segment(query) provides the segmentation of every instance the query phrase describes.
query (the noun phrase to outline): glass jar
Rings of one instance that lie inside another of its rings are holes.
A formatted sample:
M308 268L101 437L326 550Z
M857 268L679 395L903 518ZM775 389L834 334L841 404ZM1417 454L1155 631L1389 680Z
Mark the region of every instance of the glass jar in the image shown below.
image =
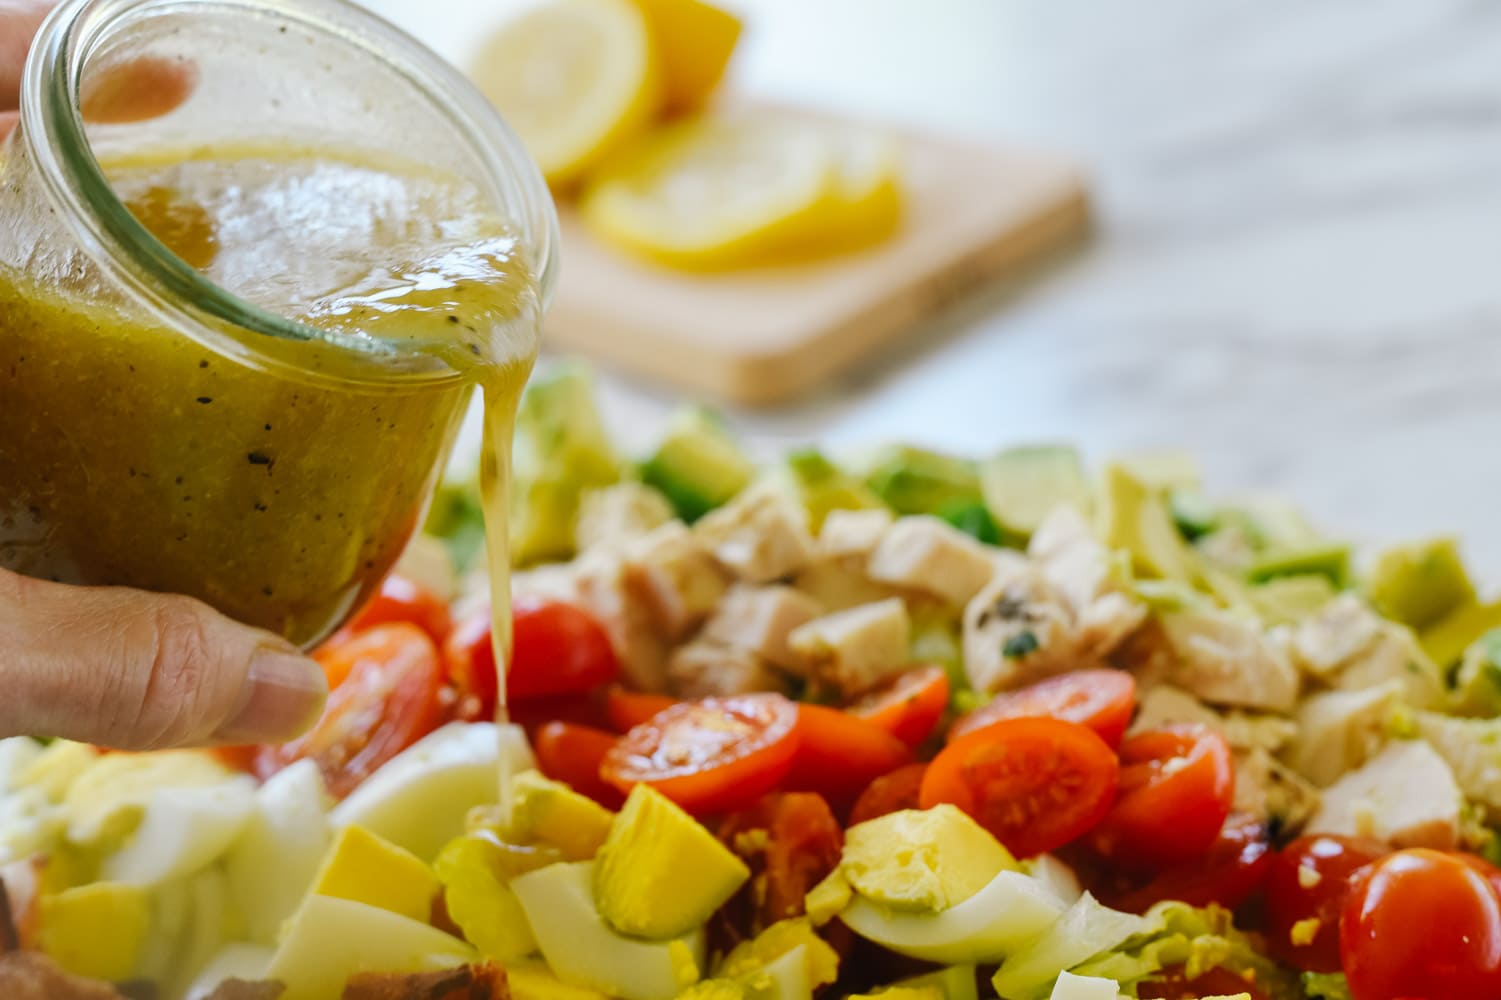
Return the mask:
M508 227L531 276L531 298L509 315L495 315L474 334L512 361L518 389L535 354L539 314L553 283L558 224L546 186L517 139L483 98L451 67L400 31L345 0L66 0L41 29L24 73L20 126L0 149L0 567L63 582L128 586L197 596L228 614L308 647L328 634L365 601L419 527L475 381L441 351L346 325L322 329L258 307L179 258L131 214L100 163L176 150L254 146L415 161L468 184ZM186 67L194 85L180 106L146 121L85 122L80 97L102 76L143 61ZM300 219L290 217L278 239L298 239Z

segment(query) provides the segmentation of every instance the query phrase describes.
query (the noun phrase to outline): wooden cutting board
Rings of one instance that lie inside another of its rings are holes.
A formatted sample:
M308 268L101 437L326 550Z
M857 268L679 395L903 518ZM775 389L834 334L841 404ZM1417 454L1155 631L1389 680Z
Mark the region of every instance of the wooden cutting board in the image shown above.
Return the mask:
M904 218L901 230L885 243L860 252L813 263L707 275L672 270L633 258L593 239L569 206L561 206L562 259L559 285L543 331L546 347L586 356L712 399L750 405L776 404L813 389L901 338L921 335L925 319L978 286L1004 278L1043 253L1079 236L1088 225L1088 205L1082 173L1066 160L1029 150L990 147L927 136L906 136L903 147Z

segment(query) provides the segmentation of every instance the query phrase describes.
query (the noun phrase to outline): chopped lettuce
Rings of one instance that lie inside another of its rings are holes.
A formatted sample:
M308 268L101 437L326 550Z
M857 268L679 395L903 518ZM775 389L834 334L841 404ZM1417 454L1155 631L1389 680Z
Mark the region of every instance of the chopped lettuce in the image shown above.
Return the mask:
M1345 975L1338 973L1321 973L1307 972L1302 975L1302 986L1308 1000L1350 1000L1351 996Z

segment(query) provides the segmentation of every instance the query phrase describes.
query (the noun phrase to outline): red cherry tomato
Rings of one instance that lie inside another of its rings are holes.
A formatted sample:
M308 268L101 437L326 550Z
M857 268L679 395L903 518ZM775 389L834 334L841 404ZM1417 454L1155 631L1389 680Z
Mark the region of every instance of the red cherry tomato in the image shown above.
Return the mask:
M950 743L930 764L919 794L924 809L947 801L965 811L1019 857L1051 851L1092 830L1110 810L1118 779L1118 762L1112 749L1093 731L1078 724L1050 718L1006 719Z
M1107 900L1111 906L1129 912L1142 913L1162 900L1176 900L1197 907L1213 904L1233 910L1245 902L1266 883L1273 857L1265 825L1248 816L1232 815L1227 821L1217 840L1204 855L1186 864L1159 873L1144 885Z
M872 780L910 762L912 757L907 745L876 724L840 710L817 705L801 704L798 708L798 750L784 784L787 789L820 792L841 812Z
M437 649L425 631L410 623L393 623L376 627L354 638L362 650L344 681L331 691L323 716L309 734L284 745L263 747L256 760L256 772L263 779L296 760L307 758L316 762L331 794L342 799L379 767L437 727L444 720L440 698L443 678Z
M601 764L618 740L613 734L586 726L565 722L547 722L539 727L532 742L539 769L548 777L565 784L609 808L618 809L625 799L621 791L601 778Z
M1199 858L1214 844L1228 817L1235 787L1230 748L1222 736L1204 726L1184 725L1143 732L1124 741L1119 750L1121 763L1119 793L1114 806L1091 838L1095 851L1118 863L1164 869Z
M507 694L510 701L546 696L581 694L616 677L616 658L604 628L585 610L563 602L524 597L513 603L513 659L507 675ZM457 623L445 645L445 659L451 677L460 690L477 696L487 717L494 714L497 680L488 609Z
M1464 863L1483 876L1498 891L1498 897L1501 897L1501 869L1475 854L1464 852L1456 852L1453 856Z
M1177 966L1163 971L1137 984L1137 996L1143 1000L1196 1000L1201 997L1249 995L1252 1000L1268 1000L1267 995L1257 987L1253 980L1248 979L1227 968L1217 967L1209 970L1192 979L1187 978L1183 966Z
M1390 848L1376 840L1323 834L1306 836L1293 840L1273 856L1268 874L1266 912L1268 947L1277 958L1302 970L1327 973L1340 971L1339 924L1354 872L1391 852ZM1307 921L1317 921L1317 925L1304 923L1304 932L1314 927L1311 943L1296 945L1292 940L1294 926Z
M1353 880L1340 923L1340 948L1343 967L1353 1000L1392 1000L1396 998L1427 998L1431 1000L1493 1000L1501 995L1501 900L1487 878L1456 857L1427 849L1408 849L1391 854L1362 869Z
M749 926L756 932L778 921L803 915L805 895L834 869L840 861L843 838L841 829L826 801L816 793L790 792L769 794L752 808L732 814L719 826L719 838L744 858L754 874L741 893L742 899L730 905L745 918L739 926ZM765 831L765 838L741 836L756 830Z
M1003 719L1031 717L1048 717L1081 724L1093 730L1112 748L1119 745L1135 708L1135 681L1130 673L1113 669L1085 669L1062 674L1014 691L999 694L989 702L958 719L950 729L948 739L952 741Z
M661 712L621 737L604 759L601 774L608 783L625 793L636 783L648 783L689 812L700 815L723 813L748 806L780 784L789 772L798 748L798 706L779 694L761 693L680 703Z
M851 826L897 811L921 808L920 791L928 765L921 763L912 763L873 780L856 801L850 813L849 822Z
M847 709L850 714L874 723L909 746L917 746L930 736L947 708L949 696L949 682L946 672L939 666L921 666L898 675L882 687L858 700Z
M678 699L665 695L628 691L619 687L611 687L607 695L607 713L612 726L617 732L624 733L638 725L648 721L659 712L678 703Z
M360 610L347 627L350 631L360 632L378 625L393 622L408 622L422 627L436 643L443 643L453 623L447 605L423 586L407 577L393 573L384 578L377 594Z

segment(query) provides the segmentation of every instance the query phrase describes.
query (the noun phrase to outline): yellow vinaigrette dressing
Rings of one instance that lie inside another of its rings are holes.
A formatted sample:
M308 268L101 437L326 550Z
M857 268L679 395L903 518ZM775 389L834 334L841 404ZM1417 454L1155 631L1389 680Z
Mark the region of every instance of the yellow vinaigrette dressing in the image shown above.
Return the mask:
M308 382L226 357L191 339L45 288L0 265L0 563L31 575L84 583L106 582L198 595L233 616L309 646L368 599L420 523L424 504L475 386L483 393L485 415L482 474L501 707L511 634L506 496L515 408L536 356L541 300L522 245L473 185L423 167L278 148L221 148L105 162L109 181L136 219L208 280L263 311L341 336L347 346L252 333L241 338L254 351L316 376ZM339 380L373 361L357 349L363 346L436 359L457 375L449 379Z

